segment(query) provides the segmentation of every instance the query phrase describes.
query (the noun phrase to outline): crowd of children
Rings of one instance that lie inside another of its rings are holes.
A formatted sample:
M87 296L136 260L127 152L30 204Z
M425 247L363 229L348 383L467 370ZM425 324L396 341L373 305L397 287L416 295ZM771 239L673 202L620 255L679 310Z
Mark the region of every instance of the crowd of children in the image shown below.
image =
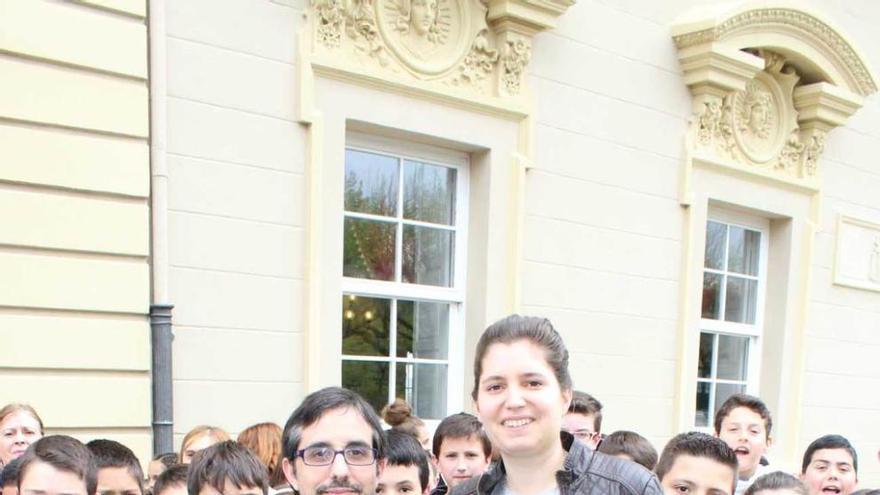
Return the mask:
M99 438L85 444L65 435L43 436L43 424L37 412L28 405L10 404L0 410L0 454L2 495L436 495L590 495L594 494L795 495L880 495L880 490L858 489L858 455L848 440L840 435L825 435L813 441L805 451L799 473L792 475L774 468L767 460L772 424L770 411L759 398L737 393L726 400L715 415L714 435L700 432L681 433L670 440L659 455L648 440L631 430L601 435L602 404L590 395L572 389L567 350L548 320L513 315L490 326L479 341L474 366L474 405L480 417L461 412L442 419L432 436L406 402L398 399L381 412L390 429L383 430L377 413L355 393L339 388L324 389L307 396L283 427L263 422L243 430L235 442L219 427L199 426L184 436L179 453L158 454L143 471L135 453L118 442Z

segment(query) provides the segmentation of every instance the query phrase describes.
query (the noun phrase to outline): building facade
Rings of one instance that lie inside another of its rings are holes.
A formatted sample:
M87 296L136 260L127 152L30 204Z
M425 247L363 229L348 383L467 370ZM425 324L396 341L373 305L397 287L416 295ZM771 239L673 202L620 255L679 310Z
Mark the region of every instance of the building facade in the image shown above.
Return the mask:
M793 469L808 442L824 433L843 433L859 448L864 486L880 483L877 389L880 381L880 248L880 111L874 67L880 66L879 7L869 0L730 3L708 1L320 0L113 0L69 2L6 0L0 9L0 143L0 237L0 314L0 399L33 403L52 431L120 439L148 457L153 439L150 307L173 305L172 397L174 446L196 424L218 424L233 434L258 421L282 422L307 392L339 383L358 390L377 406L403 396L429 421L470 408L473 348L484 326L511 312L549 316L569 344L575 387L596 395L606 406L604 430L632 429L660 446L678 431L711 427L715 408L729 395L741 390L764 397L774 414L773 464Z

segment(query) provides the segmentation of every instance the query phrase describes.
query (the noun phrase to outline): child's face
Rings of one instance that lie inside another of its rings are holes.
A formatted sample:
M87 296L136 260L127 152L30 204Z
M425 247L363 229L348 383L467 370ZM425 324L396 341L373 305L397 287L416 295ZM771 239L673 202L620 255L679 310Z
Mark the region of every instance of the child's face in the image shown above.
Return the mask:
M224 488L222 492L209 484L202 486L197 495L264 495L263 490L258 487L238 487L228 479L225 482Z
M598 447L600 437L598 432L595 431L595 415L591 414L572 413L566 413L563 418L562 429L572 434L590 448L594 450Z
M376 490L376 495L419 495L423 492L419 478L419 471L417 465L408 465L408 466L388 464L380 475Z
M0 490L0 495L18 495L17 483L11 483L2 487L2 490Z
M736 474L734 470L730 467L708 458L685 455L680 455L675 460L671 468L661 480L661 485L665 495L680 495L685 492L691 495L731 495Z
M761 457L766 453L770 443L764 421L758 413L746 407L737 407L732 410L722 421L718 437L726 443L729 447L735 451L739 465L739 475L741 479L748 479L754 474L760 462Z
M41 461L35 461L30 463L21 475L20 484L20 494L25 495L88 495L85 481L73 472L60 470L49 464Z
M97 479L97 491L98 495L143 495L137 480L131 474L126 467L108 467L99 469Z
M158 493L154 493L154 495L188 495L187 487L185 482L181 483L175 484L168 486L167 485Z
M463 481L483 473L489 464L490 458L484 454L482 442L476 436L453 438L447 437L443 439L436 462L438 468L448 486L452 488Z
M851 454L845 449L819 449L813 453L810 463L800 478L805 482L811 495L848 495L855 490L857 483L857 478Z

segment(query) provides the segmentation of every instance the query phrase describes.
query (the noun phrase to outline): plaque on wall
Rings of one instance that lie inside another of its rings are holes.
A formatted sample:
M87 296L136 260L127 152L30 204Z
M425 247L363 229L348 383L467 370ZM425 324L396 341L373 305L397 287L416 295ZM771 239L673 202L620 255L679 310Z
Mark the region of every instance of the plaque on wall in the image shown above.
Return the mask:
M880 223L841 214L838 219L834 271L834 284L880 292Z

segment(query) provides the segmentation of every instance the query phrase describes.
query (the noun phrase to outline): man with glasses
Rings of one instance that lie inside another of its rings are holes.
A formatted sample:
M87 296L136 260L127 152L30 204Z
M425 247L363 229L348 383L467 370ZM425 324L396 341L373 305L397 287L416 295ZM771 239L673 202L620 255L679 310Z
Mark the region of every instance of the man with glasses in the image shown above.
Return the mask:
M282 440L283 455L282 468L288 483L301 495L374 495L379 475L385 465L385 441L380 421L370 405L354 392L336 387L329 387L310 394L292 414L286 424Z

